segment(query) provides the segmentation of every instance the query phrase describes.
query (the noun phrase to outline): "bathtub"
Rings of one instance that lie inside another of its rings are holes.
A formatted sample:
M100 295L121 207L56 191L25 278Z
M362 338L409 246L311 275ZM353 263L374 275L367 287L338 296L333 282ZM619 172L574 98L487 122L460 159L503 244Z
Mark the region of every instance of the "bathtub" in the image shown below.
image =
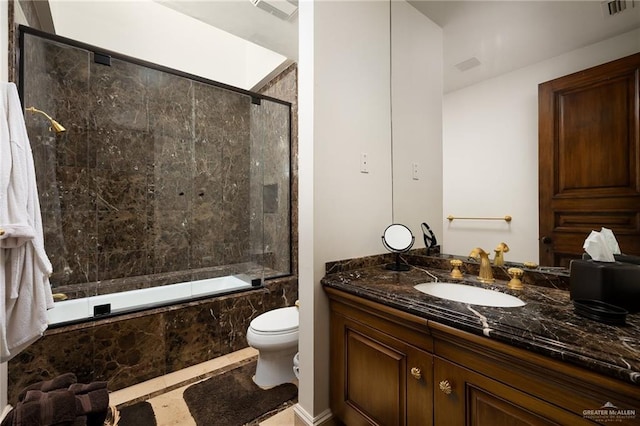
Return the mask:
M49 326L80 321L96 317L127 312L164 305L182 302L214 295L226 294L255 287L256 283L252 284L251 280L244 280L234 276L220 277L127 291L56 302L54 304L54 308L47 311Z

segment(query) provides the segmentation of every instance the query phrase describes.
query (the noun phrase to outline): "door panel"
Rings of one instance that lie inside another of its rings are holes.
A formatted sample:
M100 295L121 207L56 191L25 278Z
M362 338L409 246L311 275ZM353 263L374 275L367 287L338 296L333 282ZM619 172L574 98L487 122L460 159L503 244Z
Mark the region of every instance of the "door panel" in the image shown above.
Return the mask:
M347 329L346 342L346 367L345 402L358 412L373 420L375 424L386 425L397 425L404 424L403 418L405 409L404 405L405 401L404 382L405 358L403 354L353 330Z
M512 387L459 365L436 356L434 356L434 424L440 426L508 426L591 425L590 421L567 411L554 404L554 395L549 395L551 402L544 401Z
M332 333L331 342L331 409L349 426L365 425L404 426L430 426L433 420L432 401L433 358L431 354L394 337L332 311L331 322Z
M523 409L505 400L473 386L468 386L467 393L467 397L468 411L466 424L470 426L526 426L535 425L544 426L559 425Z
M544 83L539 86L539 179L540 265L567 266L570 260L581 256L583 242L590 232L605 227L612 229L618 240L623 253L640 255L640 165L639 102L640 53Z

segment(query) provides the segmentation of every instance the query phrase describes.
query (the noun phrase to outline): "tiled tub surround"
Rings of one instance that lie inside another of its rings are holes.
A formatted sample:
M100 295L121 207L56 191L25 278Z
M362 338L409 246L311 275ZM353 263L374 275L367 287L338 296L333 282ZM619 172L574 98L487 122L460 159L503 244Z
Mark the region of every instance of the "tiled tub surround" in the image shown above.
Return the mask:
M95 62L96 55L84 45L64 43L67 39L56 38L52 41L37 34L23 33L22 74L24 105L43 109L68 129L66 133L56 135L48 130L48 121L38 114L26 114L26 121L34 155L44 228L46 249L55 268L51 281L55 292L64 292L70 297L108 293L127 281L148 287L169 282L170 276L224 266L253 268L257 265L267 267L277 277L290 272L290 242L268 235L271 231L285 235L290 220L289 183L289 105L251 96L126 58L111 57L109 66ZM263 205L268 207L270 226L265 226Z
M15 403L18 392L26 386L37 381L49 379L65 372L74 372L81 383L107 379L110 392L200 363L231 352L247 347L246 334L250 321L258 315L269 310L286 306L292 306L297 299L297 279L290 277L265 281L265 287L251 291L165 307L74 325L60 327L47 330L44 336L9 362L9 403Z
M516 296L526 302L526 306L515 308L500 308L471 305L441 299L421 293L412 287L418 283L434 281L424 270L424 266L413 267L409 272L395 272L384 269L384 263L375 263L376 256L364 261L337 262L326 266L332 270L341 269L340 273L329 273L321 280L324 286L335 288L430 320L551 357L555 359L580 366L640 386L640 313L627 315L626 326L611 326L582 317L574 313L573 305L566 290L536 285L526 285L522 291L507 290L505 280L497 279L495 283L487 286L476 281L477 274L465 274L464 281L472 285L491 288ZM449 274L450 269L439 269L428 267L428 271L439 277L439 281L451 281ZM423 258L420 263L437 262L447 259L445 254L428 259ZM366 266L349 269L344 265L365 262Z

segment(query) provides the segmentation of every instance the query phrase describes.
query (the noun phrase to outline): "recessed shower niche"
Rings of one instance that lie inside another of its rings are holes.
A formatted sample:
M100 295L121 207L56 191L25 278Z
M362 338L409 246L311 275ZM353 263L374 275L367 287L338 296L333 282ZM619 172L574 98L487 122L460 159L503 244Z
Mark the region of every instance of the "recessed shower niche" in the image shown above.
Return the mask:
M24 108L33 106L48 113L67 129L61 134L49 130L50 123L39 114L24 114L33 151L47 252L53 264L52 288L62 298L75 299L232 275L255 285L268 278L291 274L290 188L291 141L291 104L62 38L20 27L20 91Z

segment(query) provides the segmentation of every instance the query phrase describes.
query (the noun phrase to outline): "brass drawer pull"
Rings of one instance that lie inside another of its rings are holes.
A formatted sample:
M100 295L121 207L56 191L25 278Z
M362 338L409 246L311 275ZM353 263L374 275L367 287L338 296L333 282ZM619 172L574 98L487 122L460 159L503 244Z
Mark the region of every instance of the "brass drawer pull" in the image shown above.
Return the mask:
M448 395L452 393L452 387L448 380L444 380L439 383L439 387L442 392Z
M422 376L421 373L421 369L417 367L413 367L410 371L412 376L417 380L420 380Z

